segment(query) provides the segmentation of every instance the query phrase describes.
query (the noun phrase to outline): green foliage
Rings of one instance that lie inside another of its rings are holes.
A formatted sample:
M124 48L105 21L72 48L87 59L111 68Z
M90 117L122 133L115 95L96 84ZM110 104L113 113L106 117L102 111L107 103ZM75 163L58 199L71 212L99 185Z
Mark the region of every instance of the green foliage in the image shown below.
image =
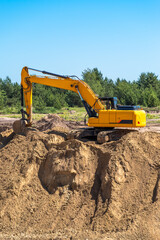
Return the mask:
M34 106L33 110L34 108L36 112L40 112L43 111L46 105L45 101L44 100L41 96L35 96L33 100L33 106Z
M150 107L155 107L159 105L159 100L157 96L155 91L151 88L149 89L147 89L146 98L147 106Z
M138 83L139 87L142 88L148 88L152 87L153 89L157 90L158 86L158 81L159 83L158 79L158 75L157 77L154 73L149 73L150 72L146 73L142 73L139 78Z
M94 70L88 69L83 71L82 73L82 77L85 82L88 83L88 84L94 92L95 93L100 96L104 95L103 94L103 77L101 72L99 72L97 68L92 69Z
M14 85L12 83L10 78L9 77L5 77L7 78L3 81L2 81L1 85L1 89L4 90L5 93L6 91L8 98L12 98Z
M147 113L146 115L147 119L160 119L160 114L153 114Z
M56 109L60 109L65 106L66 106L65 96L65 92L63 95L62 91L64 90L61 91L58 89L42 85L38 84L34 84L33 87L33 106L34 106L36 111L44 111L44 109L46 106L55 108Z
M74 92L68 91L67 91L65 95L65 100L68 106L73 107L75 106L82 107L83 105L79 96L79 95Z
M125 105L135 105L139 104L146 107L156 107L160 105L160 81L157 76L153 73L142 73L137 81L130 82L123 79L118 79L114 82L106 77L104 79L101 72L96 68L91 69L87 69L82 72L82 78L91 88L96 94L102 97L117 97L120 104ZM33 112L40 113L54 113L57 109L61 109L64 107L82 107L83 105L79 96L79 95L73 92L38 84L33 84ZM0 111L4 113L19 113L21 106L21 96L20 85L17 83L12 83L10 78L6 77L3 81L0 77Z
M6 104L7 97L5 91L4 90L0 90L0 109L4 109L3 108Z
M103 82L103 91L101 96L105 97L103 96L111 97L116 96L115 93L116 92L115 85L112 79L109 79L106 77Z
M53 107L45 107L44 109L43 107L43 111L41 108L33 108L33 113L39 113L43 112L43 114L55 113L56 111L57 110Z
M138 98L138 93L136 85L132 84L133 83L128 82L125 80L118 80L116 83L116 87L115 89L117 98L118 97L120 104L125 105L136 105L138 101L137 102ZM134 92L133 90L134 87Z

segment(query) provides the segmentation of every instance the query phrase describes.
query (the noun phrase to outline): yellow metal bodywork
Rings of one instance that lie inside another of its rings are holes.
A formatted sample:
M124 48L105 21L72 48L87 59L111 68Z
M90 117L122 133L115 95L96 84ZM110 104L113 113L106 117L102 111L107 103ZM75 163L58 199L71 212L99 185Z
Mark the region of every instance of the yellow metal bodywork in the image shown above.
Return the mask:
M132 128L141 127L145 127L146 125L146 115L144 110L100 110L98 116L99 117L92 117L88 119L88 126L95 127L99 127L103 128L108 127L128 127Z
M146 113L142 110L119 110L113 109L109 110L105 110L105 107L92 90L88 85L88 84L81 80L77 80L67 77L68 78L58 77L53 77L55 78L44 76L45 77L34 75L29 75L28 68L24 66L21 73L21 84L23 88L23 92L26 110L28 117L28 124L31 124L32 120L32 83L36 83L54 87L63 89L70 90L78 94L78 90L85 102L97 112L97 117L89 117L88 122L88 126L95 127L101 127L99 128L108 127L132 127L130 128L138 127L142 127L146 126Z

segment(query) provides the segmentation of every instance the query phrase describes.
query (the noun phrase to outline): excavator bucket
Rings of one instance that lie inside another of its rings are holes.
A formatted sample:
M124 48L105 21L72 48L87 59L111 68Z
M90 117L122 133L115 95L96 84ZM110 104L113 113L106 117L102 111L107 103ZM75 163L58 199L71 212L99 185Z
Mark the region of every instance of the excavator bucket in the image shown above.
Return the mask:
M13 130L16 134L20 134L24 133L25 128L26 124L26 121L22 120L16 120L13 124Z

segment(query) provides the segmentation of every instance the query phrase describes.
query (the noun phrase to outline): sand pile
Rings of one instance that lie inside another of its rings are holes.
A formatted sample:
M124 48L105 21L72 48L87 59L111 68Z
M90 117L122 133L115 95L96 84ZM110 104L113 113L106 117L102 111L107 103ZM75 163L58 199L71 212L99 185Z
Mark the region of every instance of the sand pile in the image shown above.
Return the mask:
M65 140L65 136L51 132L42 132L30 129L25 136L19 135L14 135L6 145L1 148L0 155L0 199L1 219L0 228L1 230L0 239L4 239L10 236L20 239L113 239L133 239L159 239L160 233L160 188L159 184L160 174L160 133L148 133L131 132L114 142L109 142L102 145L81 142L75 139L71 140Z
M51 130L56 128L56 129L58 128L64 130L62 131L69 130L69 128L66 124L64 119L60 118L61 117L56 114L49 114L47 115L40 120L38 121L36 121L36 128L41 131Z

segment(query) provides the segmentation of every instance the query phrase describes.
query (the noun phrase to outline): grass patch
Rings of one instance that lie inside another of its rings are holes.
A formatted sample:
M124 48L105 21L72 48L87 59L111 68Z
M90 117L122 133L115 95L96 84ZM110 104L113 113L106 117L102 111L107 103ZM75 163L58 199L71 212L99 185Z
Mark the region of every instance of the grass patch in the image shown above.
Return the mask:
M83 121L86 114L86 112L84 108L82 107L68 107L66 108L62 108L61 110L57 110L52 108L45 108L43 112L44 113L38 113L40 112L33 111L32 118L34 120L39 120L45 116L45 115L50 113L51 114L55 113L57 114L64 119L68 121ZM16 114L9 111L10 112L2 112L0 113L0 117L17 118L21 118L21 114Z
M149 124L153 124L160 123L160 120L157 120L153 121L147 121L147 125L149 122Z
M12 114L0 114L0 117L15 118L21 118L21 114L14 114L10 113Z
M32 120L36 120L36 121L41 119L42 118L46 116L46 114L33 114L32 116Z
M82 107L74 107L70 108L64 108L60 110L57 110L56 112L59 116L68 121L83 121L86 114L86 112L84 108Z
M5 115L12 114L19 114L20 112L20 108L16 107L10 107L6 106L6 107L0 110L0 114L7 114Z
M160 119L160 114L153 114L147 113L146 116L147 119Z
M33 109L33 113L44 114L55 113L57 110L53 107L46 107L42 110L34 108Z
M160 110L160 106L156 106L158 107L143 107L143 109L147 112L156 111L154 112L159 112Z

